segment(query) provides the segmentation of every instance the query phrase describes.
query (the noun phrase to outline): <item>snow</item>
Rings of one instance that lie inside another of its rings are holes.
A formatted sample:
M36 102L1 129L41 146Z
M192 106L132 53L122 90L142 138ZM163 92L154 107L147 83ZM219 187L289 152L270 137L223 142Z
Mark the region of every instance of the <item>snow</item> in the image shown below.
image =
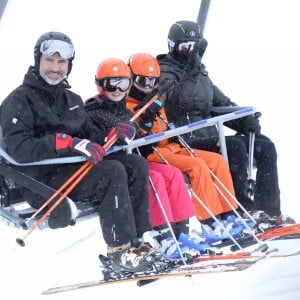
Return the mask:
M277 145L279 174L282 198L282 211L300 221L298 178L299 163L297 146L298 132L297 109L300 54L298 34L299 22L297 0L243 0L212 1L205 32L209 44L204 60L212 79L232 100L243 106L247 105L256 106L263 114L261 121L263 132L271 137ZM74 292L42 296L40 291L53 286L81 281L96 280L99 276L98 253L106 253L97 216L80 222L65 229L36 231L25 238L26 246L22 248L15 243L16 237L25 237L26 231L15 229L0 223L1 241L0 252L3 259L0 275L2 299L13 300L22 298L34 300L43 299L92 299L106 298L113 299L138 297L145 299L165 298L176 299L202 298L239 300L244 299L297 300L300 296L300 257L268 259L243 272L199 275L188 278L165 279L140 288L133 283L86 289ZM145 2L138 0L85 1L57 0L50 1L36 0L19 1L9 0L5 12L0 21L0 48L1 82L0 99L4 99L11 90L20 84L29 64L33 63L33 46L38 36L47 31L56 30L66 32L72 39L76 48L76 56L73 69L69 79L74 91L80 93L84 100L95 93L94 74L99 62L106 57L120 57L126 61L132 53L141 51L155 54L167 52L167 35L170 25L175 21L183 19L196 20L200 4L200 0L190 0L186 2L171 0ZM292 240L284 244L286 253L299 249L299 241ZM283 246L272 241L270 247Z
M134 282L85 289L58 294L46 295L41 295L42 291L51 287L85 281L100 279L99 262L97 258L99 253L105 253L105 249L101 235L98 218L95 217L80 221L75 225L65 229L53 230L48 229L35 231L24 239L25 247L18 246L15 241L17 237L24 238L26 231L10 228L0 222L1 238L5 243L1 242L1 254L4 259L1 265L1 282L5 283L1 288L1 293L5 295L5 300L14 300L20 297L33 300L46 299L81 299L86 298L92 300L106 297L112 299L118 299L125 296L125 300L138 295L144 299L151 299L167 297L171 299L179 299L198 296L209 295L209 299L224 299L237 300L242 299L281 300L285 299L294 300L299 299L300 291L300 274L299 270L300 256L284 258L268 258L258 263L249 269L241 272L217 273L196 275L191 278L168 278L155 282L143 287L137 287ZM268 242L270 249L277 248L284 249L283 253L290 253L300 249L299 240L291 240L287 242Z

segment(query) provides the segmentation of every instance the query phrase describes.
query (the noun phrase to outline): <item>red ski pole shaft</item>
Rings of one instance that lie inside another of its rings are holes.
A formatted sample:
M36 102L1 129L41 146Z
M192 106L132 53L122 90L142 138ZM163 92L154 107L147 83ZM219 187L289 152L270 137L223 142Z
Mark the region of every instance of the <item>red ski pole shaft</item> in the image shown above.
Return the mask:
M32 216L26 220L25 225L29 223L30 221L34 219L35 215L36 216L57 196L75 179L88 167L90 166L90 164L89 162L85 162L67 181L57 190L56 190L50 198L46 201L43 204L39 209L38 208Z
M143 107L138 110L130 120L130 121L134 121L142 114L146 111L153 102L159 98L159 94L157 94L153 96Z
M38 213L50 203L52 202L54 198L58 196L62 191L63 193L59 198L41 217L27 233L22 239L17 237L16 242L21 246L25 246L24 240L48 217L51 213L67 196L79 183L90 170L94 166L90 162L86 162L56 191L49 199L48 198L45 202L29 219L26 223L33 219ZM157 94L147 102L142 108L138 110L130 120L133 121L137 119L160 95ZM107 151L117 140L117 134L111 137L103 147Z
M34 214L27 220L26 219L25 225L29 223L36 216L51 202L52 202L54 198L58 196L64 189L68 188L69 185L88 168L90 168L87 170L90 170L92 164L89 162L85 162L66 182L57 190L53 193L53 195L46 201L43 204L40 208L36 210ZM106 150L110 148L115 142L117 140L117 136L114 136L102 147ZM64 199L67 195L64 191Z
M50 198L45 202L48 204L53 201L53 200L63 189L64 191L62 194L48 210L42 215L40 219L36 221L32 228L27 232L23 238L17 238L16 241L20 246L24 247L25 243L24 241L34 230L38 228L43 222L52 212L66 197L81 181L85 176L92 168L94 164L87 162L82 166L81 166L79 170L74 173ZM115 135L102 147L106 150L114 144L117 139L117 135Z
M52 212L65 198L67 194L71 192L75 187L90 170L93 166L90 162L85 169L81 172L67 189L53 205L42 215L40 219L36 221L34 225L31 228L24 236L21 240L21 238L17 238L16 240L17 244L23 247L25 246L25 242L24 241L33 231L37 229Z

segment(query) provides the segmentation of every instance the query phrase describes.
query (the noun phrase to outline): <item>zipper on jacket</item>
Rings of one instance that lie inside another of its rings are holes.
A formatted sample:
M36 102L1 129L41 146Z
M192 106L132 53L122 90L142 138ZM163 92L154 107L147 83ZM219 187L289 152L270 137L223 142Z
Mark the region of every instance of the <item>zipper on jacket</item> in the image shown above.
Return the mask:
M191 124L189 114L190 113L186 112L186 117L188 125L189 124ZM192 131L189 133L190 137L190 138L194 138L196 136L192 133L194 132Z

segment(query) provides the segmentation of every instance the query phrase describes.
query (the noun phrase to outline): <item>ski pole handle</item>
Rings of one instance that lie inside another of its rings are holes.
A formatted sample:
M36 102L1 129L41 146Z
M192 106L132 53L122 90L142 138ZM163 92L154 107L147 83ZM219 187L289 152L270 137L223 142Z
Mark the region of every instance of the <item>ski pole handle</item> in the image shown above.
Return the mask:
M154 104L154 101L158 99L160 95L158 92L157 94L152 97L145 105L136 112L130 120L131 121L133 122L134 121L144 113L147 109L148 108L150 107L153 102Z

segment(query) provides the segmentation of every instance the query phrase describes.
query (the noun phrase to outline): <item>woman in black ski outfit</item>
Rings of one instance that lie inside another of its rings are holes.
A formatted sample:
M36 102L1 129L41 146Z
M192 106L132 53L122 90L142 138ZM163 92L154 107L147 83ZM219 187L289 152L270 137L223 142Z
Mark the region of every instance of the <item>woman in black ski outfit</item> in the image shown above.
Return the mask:
M165 108L168 119L178 127L215 116L212 108L222 106L236 106L211 80L205 67L202 63L202 58L207 46L207 41L202 39L199 25L191 21L178 21L171 26L168 36L169 53L157 55L161 70L161 84L170 87L167 93L167 99L165 103ZM248 210L253 212L260 211L265 211L268 215L262 214L270 221L280 225L285 221L280 208L280 192L278 180L277 161L277 155L274 143L267 137L261 134L259 120L254 116L248 116L225 124L242 134L226 137L226 143L230 168L233 178L236 195L241 204ZM219 151L218 144L218 132L216 126L202 128L184 136L185 140L193 148L214 151ZM248 175L247 170L248 162L249 132L255 132L254 156L257 168L254 201L248 197Z

